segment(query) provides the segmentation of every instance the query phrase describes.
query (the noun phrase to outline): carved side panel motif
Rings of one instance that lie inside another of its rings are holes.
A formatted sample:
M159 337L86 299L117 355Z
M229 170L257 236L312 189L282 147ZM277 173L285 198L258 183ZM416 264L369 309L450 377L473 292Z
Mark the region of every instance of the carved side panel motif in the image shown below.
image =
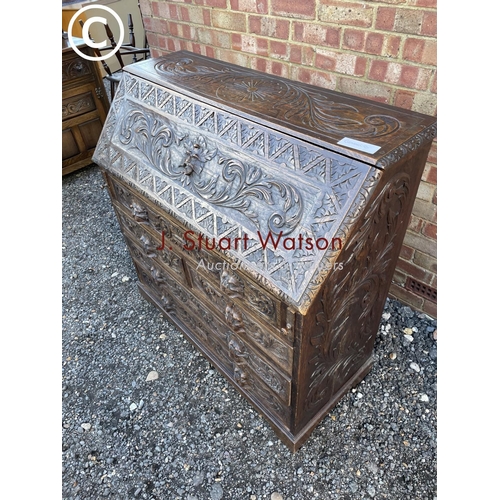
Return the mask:
M220 68L204 66L188 58L183 58L176 62L160 62L154 67L158 73L189 82L189 87L205 95L214 96L226 103L243 104L251 109L279 118L284 122L307 126L312 129L343 134L353 137L375 137L387 135L398 129L400 124L396 118L384 115L372 115L364 118L354 106L332 101L319 92L304 88L301 84L276 78L271 75L258 75L243 68L225 67Z
M331 399L333 395L345 381L349 379L371 355L373 344L385 296L379 292L387 290L391 276L388 272L393 256L395 241L400 235L397 229L408 208L407 200L409 193L409 177L405 174L399 174L386 185L364 217L364 222L356 234L352 235L343 252L347 259L344 263L343 270L332 274L323 289L315 317L315 323L309 344L308 367L310 383L303 406L305 414L310 417Z

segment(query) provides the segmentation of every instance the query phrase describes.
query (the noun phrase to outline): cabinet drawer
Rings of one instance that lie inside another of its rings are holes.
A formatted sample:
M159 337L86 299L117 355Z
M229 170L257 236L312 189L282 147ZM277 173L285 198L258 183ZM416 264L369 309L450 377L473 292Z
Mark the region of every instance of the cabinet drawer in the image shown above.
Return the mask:
M224 317L225 323L238 335L247 339L261 351L283 369L285 373L291 374L292 370L293 356L293 349L280 338L277 330L272 334L272 330L261 325L240 307L216 288L205 278L192 269L188 263L186 263L192 284L194 293L203 301L219 312Z
M133 222L121 213L117 211L118 217L121 224L124 235L130 250L134 258L144 262L147 267L150 261L144 260L147 258L159 265L168 272L177 278L176 279L185 285L187 285L186 277L182 258L167 246L160 250L160 244L145 228Z
M257 394L265 399L265 405L288 426L290 412L291 388L291 380L276 370L266 361L260 357L254 348L233 332L210 311L203 307L197 299L160 268L153 265L148 269L144 266L145 262L134 260L140 282L147 292L168 316L181 325L183 331L192 335L208 354L209 358L214 357L216 361L224 366L226 372L237 385L250 396Z
M84 93L69 97L65 99L62 99L62 121L66 120L70 118L74 118L89 112L96 110L96 106L92 92L89 91Z
M113 178L109 180L114 191L116 200L130 219L138 222L156 233L157 241L166 241L190 263L192 268L208 279L215 288L225 294L242 308L257 316L262 321L273 326L277 331L279 338L293 345L293 321L285 321L281 302L253 283L232 265L220 256L197 246L192 250L187 250L185 237L186 229L175 223L151 206L151 202L133 194L129 188ZM287 327L281 329L282 324Z
M81 83L87 80L93 80L92 62L76 56L62 61L62 79L63 89L68 86L75 83Z
M91 81L94 79L93 70L93 62L82 58L75 53L63 58L62 63L62 79L63 91L66 87L70 87L74 84L79 84L87 81Z

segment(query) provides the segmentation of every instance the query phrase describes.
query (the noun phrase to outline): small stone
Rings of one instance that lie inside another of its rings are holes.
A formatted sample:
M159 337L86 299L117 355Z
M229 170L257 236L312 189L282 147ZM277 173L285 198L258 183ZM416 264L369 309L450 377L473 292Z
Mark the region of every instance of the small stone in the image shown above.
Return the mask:
M414 339L413 336L409 335L404 335L405 340L407 340L409 342L413 342Z
M413 333L413 329L411 328L404 328L404 330L403 330L405 335L412 335Z
M429 398L428 395L424 394L421 394L420 399L420 401L425 402L429 402Z
M437 340L437 329L435 330L434 331L432 335L433 335L433 339L436 340Z
M217 483L213 485L211 490L210 495L211 500L221 500L223 496L223 489L219 483Z
M130 411L133 411L137 409L137 404L133 403L129 406Z
M188 500L197 500L199 499L195 496L188 494L187 499Z
M112 278L118 276L119 273L118 272L114 272L111 276Z
M417 372L418 373L420 372L420 368L418 364L413 362L411 363L410 364L410 368Z
M167 337L165 334L161 334L159 337L161 340L165 340Z
M373 486L369 486L367 489L367 493L372 497L374 497L376 493L376 491L374 487Z
M204 479L204 475L203 472L198 472L194 475L193 480L193 486L195 487L199 486L203 483Z
M358 489L359 488L357 483L355 482L353 482L349 484L349 487L354 494Z
M283 500L283 496L279 493L277 492L273 492L271 495L271 500Z
M89 423L82 423L81 426L85 431L89 431L91 428L91 424Z
M123 276L122 278L122 282L127 282L131 279L127 276Z
M392 361L393 360L397 358L397 354L395 352L391 352L393 353L390 353L389 357Z
M387 332L392 328L390 324L387 324L385 328L386 329L386 333Z
M252 495L254 494L250 495L250 500L257 500L257 499L256 495Z
M149 372L147 376L146 381L152 381L158 379L159 376L157 372L153 370Z
M387 312L386 312L382 314L382 318L386 321L391 317L391 314Z
M408 318L412 318L414 315L415 314L413 310L408 306L404 306L401 310L402 315L408 317Z

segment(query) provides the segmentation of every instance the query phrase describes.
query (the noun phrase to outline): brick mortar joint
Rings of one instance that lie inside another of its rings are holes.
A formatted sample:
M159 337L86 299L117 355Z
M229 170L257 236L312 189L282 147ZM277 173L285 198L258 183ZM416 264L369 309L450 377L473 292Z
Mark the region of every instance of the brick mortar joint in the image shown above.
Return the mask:
M329 21L324 21L319 18L319 11L320 1L316 0L315 17L311 19L295 18L269 12L265 14L257 12L251 12L231 9L230 1L227 2L226 7L210 6L203 5L181 4L177 1L161 0L156 0L156 4L160 2L178 7L206 9L211 12L216 11L235 13L262 17L263 18L272 18L289 21L291 23L295 21L307 23L313 22L325 24L333 24ZM369 5L373 5L374 15L372 21L372 25L365 28L373 28L373 21L376 20L379 8L383 8L397 10L406 10L418 12L433 12L437 13L437 8L433 7L403 6L393 6L389 4L373 2ZM357 2L355 0L351 3L358 3L361 7L367 2ZM362 29L363 28L354 26L354 28ZM343 27L352 25L340 25ZM389 33L391 32L383 31Z
M376 60L399 63L421 68L433 70L437 69L437 65L406 60L402 55L394 56L386 56L363 51L357 51L343 46L337 47L318 45L292 39L292 29L289 30L289 35L287 39L263 35L249 31L248 20L245 32L236 31L221 27L212 26L191 21L177 20L173 20L157 17L152 18L169 22L181 26L189 26L195 28L203 27L209 30L219 31L230 34L246 35L258 38L285 43L291 43L303 47L312 48L315 54L317 54L317 49L326 51L339 52L359 57L363 56L371 60ZM433 40L437 40L437 38L418 35L395 33L401 36L401 45L410 37L418 36L422 38ZM368 33L383 34L388 32L360 29L360 31L364 31ZM160 33L154 31L146 30L147 32L168 37L168 34ZM397 52L403 52L402 46ZM339 28L342 30L346 28Z
M401 57L394 58L392 57L340 48L317 46L307 43L286 39L275 38L263 35L259 35L254 33L237 32L217 27L208 27L205 25L186 22L178 22L178 26L188 26L194 28L201 27L205 27L210 30L228 34L246 35L265 40L269 42L280 42L286 44L291 44L305 48L309 48L313 49L315 62L318 48L329 50L333 52L364 58L371 62L374 61L382 61L390 63L402 64L413 67L433 71L437 71L437 65L432 65L406 60ZM185 38L180 34L176 36L147 30L147 33L168 37L174 39L180 39L190 41L197 43L202 43L195 39L191 38ZM397 86L396 84L392 84L378 80L372 80L366 74L367 81L376 82L378 83ZM329 73L331 72L313 65L302 64L303 67L312 67L321 71ZM249 55L256 55L252 52L240 51L234 49L229 49ZM430 91L431 83L428 89L432 95L436 93ZM401 88L408 89L412 88L402 86ZM207 45L216 48L220 47L212 45ZM412 89L418 91L422 91L422 89ZM294 65L299 63L290 63ZM273 59L272 56L267 56Z

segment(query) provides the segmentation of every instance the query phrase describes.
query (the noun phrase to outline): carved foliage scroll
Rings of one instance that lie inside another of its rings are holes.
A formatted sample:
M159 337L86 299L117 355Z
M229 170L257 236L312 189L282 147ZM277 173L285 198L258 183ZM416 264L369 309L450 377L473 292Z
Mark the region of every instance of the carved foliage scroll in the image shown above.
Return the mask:
M370 356L381 310L385 296L379 291L386 290L391 277L388 271L396 239L400 233L397 229L404 214L409 193L409 177L405 174L400 174L386 185L364 217L364 221L357 233L353 234L343 253L346 257L342 271L332 274L323 291L319 303L319 307L315 315L315 322L309 345L309 361L310 383L304 405L306 414L312 415L330 400L341 384L348 380Z
M319 92L304 88L301 84L283 80L269 75L260 76L243 68L225 67L221 68L209 67L195 62L190 58L183 58L175 62L160 62L154 67L158 73L189 81L189 85L205 94L212 95L225 102L245 105L252 109L281 119L286 122L304 125L312 129L358 137L377 137L389 134L398 129L400 125L396 118L384 115L372 115L363 117L354 106L333 101Z
M293 231L301 220L304 207L302 196L295 187L285 182L272 178L258 166L252 165L238 159L226 157L221 151L202 136L193 137L188 132L178 130L177 126L153 112L132 106L130 110L122 121L118 136L120 143L140 153L153 167L212 205L237 210L253 223L257 229L287 234ZM273 209L269 212L263 209L263 202ZM262 213L268 213L266 221L262 221Z

